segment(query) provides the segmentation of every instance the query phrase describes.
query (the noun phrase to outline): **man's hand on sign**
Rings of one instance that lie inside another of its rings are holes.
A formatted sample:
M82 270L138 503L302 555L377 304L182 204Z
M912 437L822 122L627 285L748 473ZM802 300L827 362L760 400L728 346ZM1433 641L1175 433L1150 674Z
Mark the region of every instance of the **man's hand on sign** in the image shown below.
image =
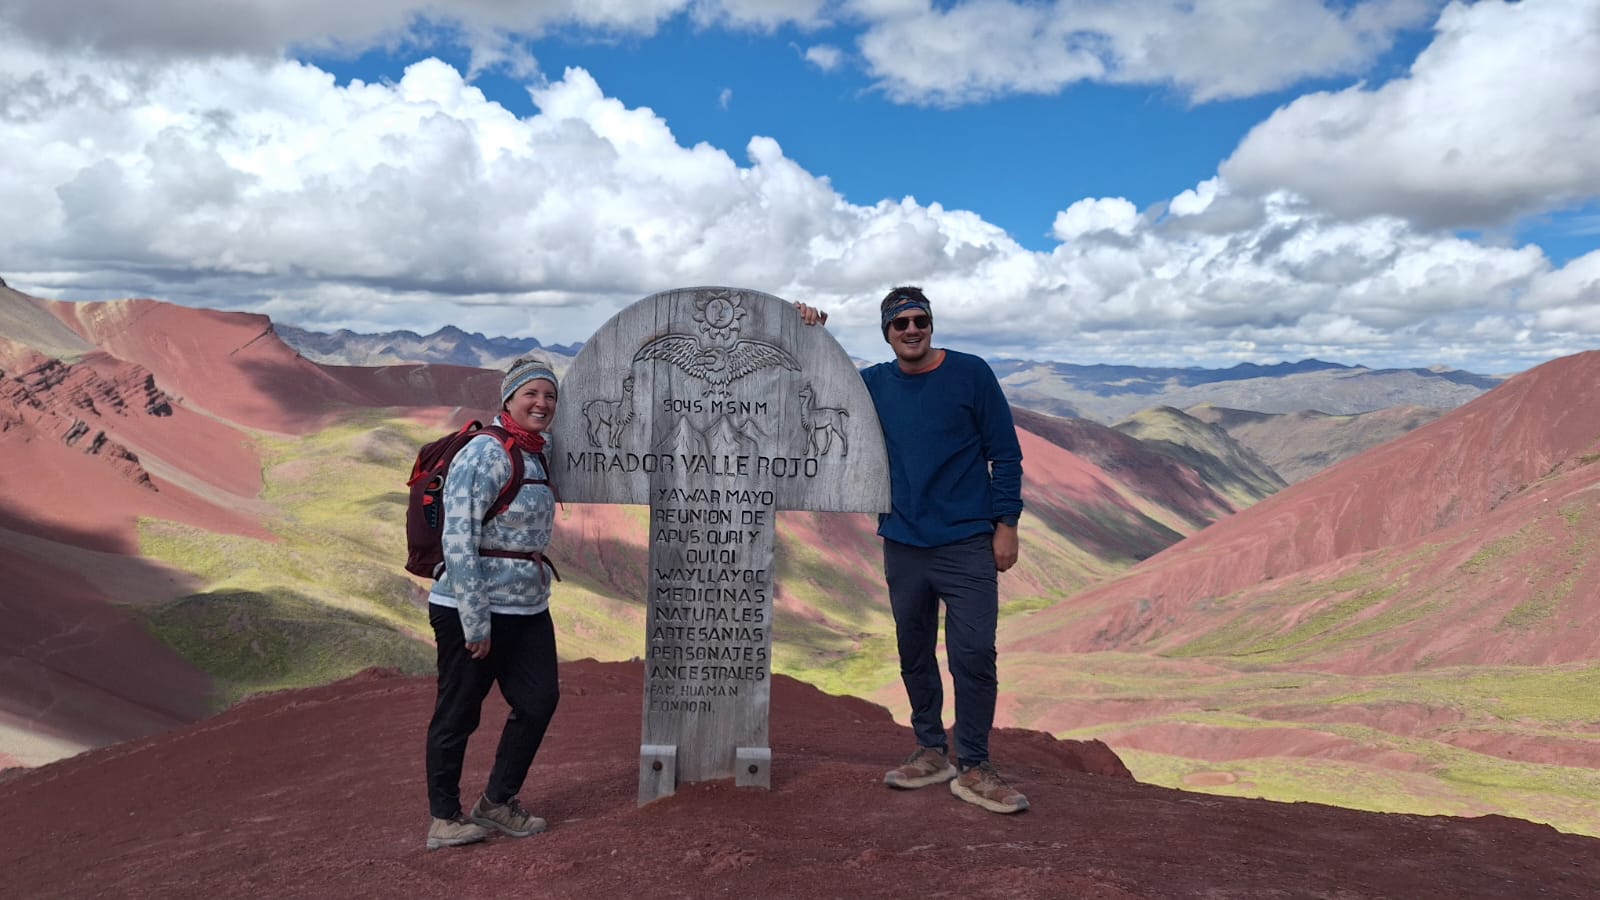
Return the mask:
M825 325L829 315L824 311L796 301L795 308L799 313L804 324L809 326L821 324Z

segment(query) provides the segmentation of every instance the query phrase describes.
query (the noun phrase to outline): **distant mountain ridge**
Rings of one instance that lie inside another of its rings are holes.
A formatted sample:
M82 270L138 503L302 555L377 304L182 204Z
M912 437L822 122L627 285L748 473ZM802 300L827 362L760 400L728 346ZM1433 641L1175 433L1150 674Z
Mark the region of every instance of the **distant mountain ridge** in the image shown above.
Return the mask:
M1414 367L1391 369L1375 369L1359 365L1348 365L1308 358L1299 361L1266 364L1240 363L1226 368L1210 369L1196 366L1184 367L1148 367L1095 364L1084 365L1026 360L998 360L991 363L1000 378L1046 366L1064 380L1106 397L1127 393L1158 395L1177 387L1191 387L1266 378L1280 378L1311 373L1359 374L1363 373L1382 374L1404 372L1486 390L1500 383L1504 378L1439 367Z
M1451 410L1503 382L1503 377L1443 368L1374 369L1310 359L1272 364L1241 363L1228 368L1124 366L999 359L989 361L1012 404L1056 416L1083 418L1109 425L1155 406L1184 409L1205 404L1251 412L1274 413L1318 412L1329 415L1350 415L1399 406ZM551 355L558 368L564 368L583 343L545 345L535 338L490 337L448 326L426 336L405 330L366 335L348 330L325 333L274 323L279 338L307 358L328 365L376 366L418 363L500 369L520 355L537 349Z
M1391 407L1353 415L1334 415L1313 411L1276 414L1230 409L1209 403L1183 411L1193 418L1222 428L1235 440L1257 454L1285 481L1291 483L1303 480L1342 460L1398 437L1445 414L1450 410L1408 406Z
M283 341L308 359L328 365L377 366L411 363L444 364L501 370L517 357L531 351L541 350L563 361L571 361L583 343L545 345L536 338L491 337L448 325L426 336L407 330L368 334L342 329L332 333L319 332L276 323L272 327Z
M1330 415L1349 415L1398 406L1452 409L1499 385L1505 378L1450 369L1430 368L1374 369L1309 359L1297 362L1263 365L1242 363L1226 369L1118 366L1006 360L990 361L1013 403L1053 415L1094 419L1109 424L1156 405L1184 409L1205 404L1260 413L1290 413L1314 411Z

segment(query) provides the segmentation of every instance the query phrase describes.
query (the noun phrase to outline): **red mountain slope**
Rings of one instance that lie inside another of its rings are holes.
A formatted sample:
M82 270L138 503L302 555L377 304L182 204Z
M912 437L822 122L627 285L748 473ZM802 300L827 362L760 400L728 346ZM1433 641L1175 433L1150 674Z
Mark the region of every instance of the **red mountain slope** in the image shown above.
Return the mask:
M209 713L212 680L152 638L128 605L159 603L202 588L192 578L139 558L137 523L142 517L181 523L199 530L273 539L261 524L262 462L249 429L305 432L348 413L388 404L411 406L427 417L446 417L465 399L494 395L499 375L460 367L407 366L388 370L325 369L300 359L277 340L264 317L188 309L148 300L67 305L0 289L0 459L0 584L0 610L7 622L0 641L0 766L35 765L78 750L160 731Z
M281 342L263 316L187 308L150 300L63 304L0 290L0 449L7 457L0 512L8 512L14 528L0 532L0 565L62 576L88 574L94 590L79 591L72 602L103 603L138 597L154 603L195 590L188 580L168 571L134 592L103 574L121 570L108 557L83 555L88 550L137 558L137 520L151 518L272 541L261 521L275 513L262 498L262 460L255 448L255 431L302 435L377 410L441 424L488 416L501 377L495 372L451 366L336 367L306 361ZM1024 413L1019 419L1028 475L1029 552L1004 582L1005 599L1059 596L1149 555L1228 509L1191 471L1140 449L1138 444L1109 429ZM816 583L816 590L782 589L778 597L787 612L812 620L826 616L807 604L821 592L837 607L884 607L878 548L870 516L784 514L782 532L788 544L812 549L790 575ZM624 603L637 603L644 587L646 545L641 511L579 508L561 516L558 557L565 571ZM86 642L81 657L39 651L39 665L54 670L64 690L102 646ZM60 618L39 615L11 633L18 648L40 648L55 640ZM116 677L102 673L86 677L85 690L116 699ZM58 602L45 576L25 602L39 608ZM41 716L54 699L31 695L15 709ZM160 706L159 699L134 690L123 701ZM188 684L207 682L191 671ZM143 725L122 736L146 733Z
M128 610L109 602L108 588L125 602L175 588L170 575L133 559L74 549L21 535L0 515L0 618L6 622L0 637L0 768L37 765L86 746L96 746L165 731L209 713L211 680L154 639ZM49 553L56 565L46 566L18 547Z
M1175 545L1114 581L1074 597L1069 604L1033 616L1018 647L1066 650L1110 649L1171 651L1239 616L1267 615L1249 599L1345 576L1369 603L1361 615L1373 616L1448 588L1469 592L1426 616L1426 629L1455 620L1456 645L1443 638L1384 648L1393 655L1376 660L1373 646L1333 649L1326 661L1393 669L1427 657L1435 661L1553 661L1590 658L1597 644L1586 636L1550 642L1542 632L1525 640L1493 627L1541 589L1541 570L1565 584L1558 622L1591 623L1596 574L1583 566L1547 566L1539 561L1550 553L1565 553L1574 540L1559 533L1578 529L1587 535L1599 468L1587 465L1600 445L1600 353L1590 352L1552 362L1523 374L1428 425L1325 471ZM1490 544L1498 548L1495 568L1528 574L1513 585L1481 577L1445 582ZM1299 604L1279 598L1271 604L1277 621L1256 621L1259 628L1287 633L1315 609L1302 590ZM1338 585L1310 596L1330 602L1340 599ZM1381 598L1370 588L1372 579L1389 585ZM1506 544L1511 534L1522 534L1518 548Z
M1041 437L1098 470L1099 480L1121 484L1157 509L1175 516L1174 526L1181 534L1198 529L1234 511L1233 506L1202 480L1195 470L1155 451L1134 438L1112 428L1086 420L1058 418L1019 408L1013 411L1018 427ZM1094 534L1098 524L1089 516L1073 523L1068 533L1085 536ZM1035 468L1026 466L1028 482L1034 480Z
M274 335L269 318L261 315L187 308L150 299L91 303L35 300L88 342L119 359L132 362L158 374L162 387L186 406L250 428L300 434L327 425L342 411L356 408L438 405L474 405L495 394L499 376L479 370L453 366L401 366L376 369L323 366L302 357Z

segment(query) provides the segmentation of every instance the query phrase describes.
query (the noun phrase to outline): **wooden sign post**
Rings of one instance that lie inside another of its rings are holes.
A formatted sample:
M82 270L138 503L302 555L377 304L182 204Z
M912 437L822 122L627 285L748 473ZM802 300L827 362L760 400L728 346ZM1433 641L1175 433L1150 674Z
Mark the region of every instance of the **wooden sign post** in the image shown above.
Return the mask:
M648 504L651 511L639 804L672 794L677 784L733 777L739 785L770 787L769 709L773 627L775 514L779 510L884 512L889 506L889 479L882 434L870 396L847 354L824 328L804 326L792 305L765 293L734 288L706 287L666 291L646 298L615 315L584 345L563 381L549 458L562 501Z

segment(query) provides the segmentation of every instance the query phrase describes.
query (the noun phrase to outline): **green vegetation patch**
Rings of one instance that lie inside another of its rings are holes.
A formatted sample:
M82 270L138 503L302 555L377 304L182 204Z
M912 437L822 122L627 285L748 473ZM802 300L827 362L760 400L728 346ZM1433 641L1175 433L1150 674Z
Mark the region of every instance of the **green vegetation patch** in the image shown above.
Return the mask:
M1486 543L1472 556L1458 566L1458 571L1466 575L1473 576L1491 572L1500 567L1500 561L1525 549L1533 537L1532 530L1535 526L1531 524L1513 534L1492 540Z
M1564 588L1537 591L1533 596L1519 604L1507 613L1497 625L1497 630L1510 630L1525 631L1549 621L1554 614L1561 598L1570 592L1573 579L1569 577L1564 584Z
M432 648L401 633L378 618L331 607L291 591L258 592L233 590L190 595L149 611L146 622L154 635L197 667L215 677L219 703L223 708L256 693L321 684L344 678L370 666L393 667L409 674L422 674L433 668Z
M1190 791L1229 796L1256 797L1282 802L1312 802L1377 812L1464 816L1475 816L1492 812L1547 824L1572 833L1600 836L1600 772L1587 768L1544 765L1503 759L1428 740L1400 741L1406 751L1418 754L1426 764L1415 770L1399 770L1336 759L1263 756L1223 761L1209 761L1112 747L1140 781ZM1359 734L1360 729L1318 726L1320 730Z
M641 658L645 655L645 613L642 604L612 597L578 577L569 577L555 587L551 597L550 610L556 629L559 656L564 659L593 659L612 662Z
M1397 633L1395 629L1438 612L1445 603L1441 600L1406 605L1367 614L1393 597L1405 584L1405 575L1397 573L1401 560L1379 566L1376 559L1359 570L1325 582L1295 581L1252 596L1236 617L1203 635L1170 650L1164 655L1180 658L1221 657L1254 665L1275 665L1306 660L1362 640ZM1280 624L1289 609L1308 605L1316 609L1311 615L1286 630ZM1236 596L1210 602L1219 609L1237 605ZM1355 591L1353 596L1331 599Z
M199 576L207 589L149 612L147 622L155 636L216 679L219 701L224 707L254 693L327 683L372 666L395 667L412 674L431 671L433 650L423 639L432 637L421 602L425 589L403 573L405 481L417 448L434 431L368 413L316 434L290 438L256 435L265 477L259 519L273 539L214 533L167 521L142 520L139 532L141 553Z
M1542 737L1580 746L1600 743L1591 723L1600 720L1600 662L1556 667L1459 667L1368 676L1255 668L1253 660L1181 659L1102 653L1069 654L1010 653L1002 657L1003 690L1011 720L1025 727L1045 727L1061 739L1104 739L1141 781L1193 792L1322 803L1357 809L1439 815L1505 814L1548 824L1565 831L1600 836L1600 771L1579 766L1544 765L1477 752L1452 743L1456 735L1506 735L1513 743ZM1302 758L1272 756L1272 744L1255 737L1250 743L1263 747L1261 757L1211 760L1137 751L1119 745L1116 735L1170 725L1202 726L1263 735L1274 729L1310 729L1348 740L1347 754ZM1062 716L1083 709L1082 725Z

